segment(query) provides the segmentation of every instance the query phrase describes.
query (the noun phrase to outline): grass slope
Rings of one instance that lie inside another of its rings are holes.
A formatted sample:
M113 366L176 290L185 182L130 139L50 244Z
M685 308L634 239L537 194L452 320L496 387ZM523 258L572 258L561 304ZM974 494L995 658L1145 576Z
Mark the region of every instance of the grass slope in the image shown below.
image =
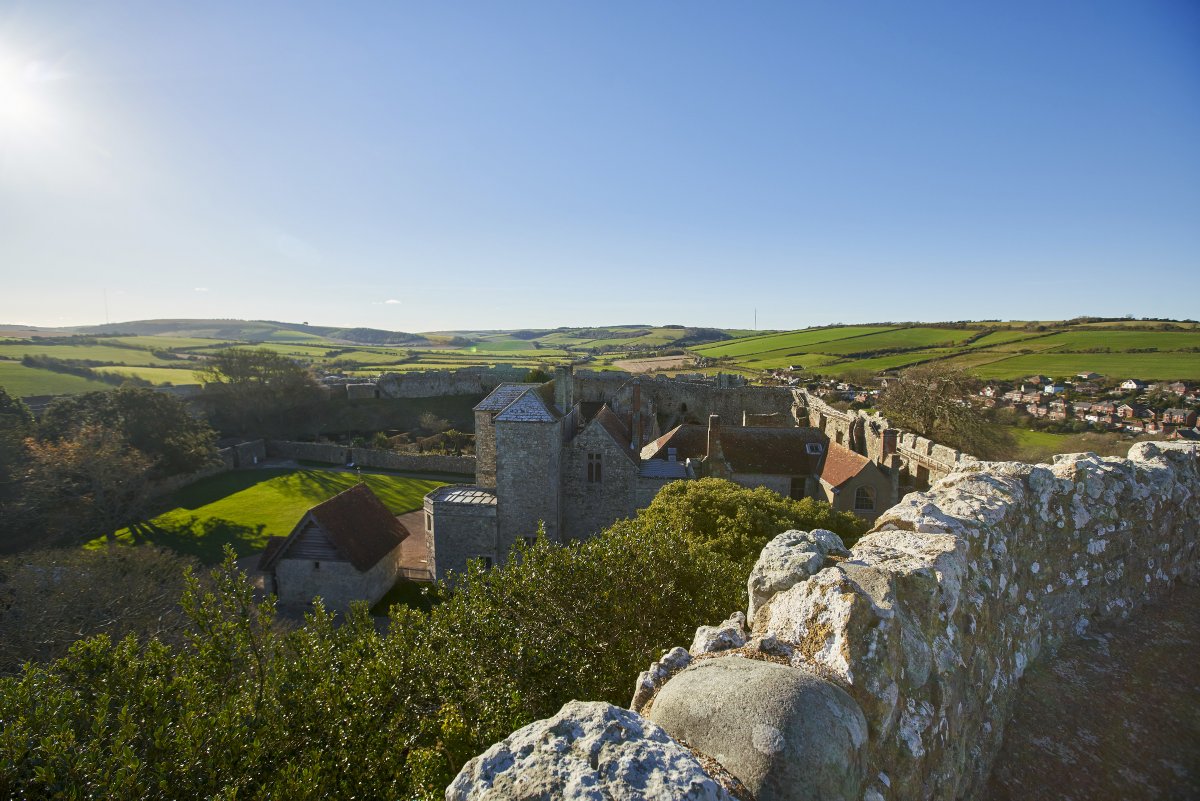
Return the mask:
M11 395L21 397L40 395L79 394L86 392L113 389L112 385L103 382L51 371L27 367L18 362L0 360L0 385Z
M230 544L240 557L262 551L269 536L286 536L309 508L357 484L360 477L354 473L314 469L278 469L234 471L203 479L182 489L167 500L175 507L143 523L117 532L117 541L128 544L150 543L195 556L205 563L219 563L224 545ZM445 482L390 475L365 474L360 476L393 513L400 514L420 508L424 495ZM87 544L88 548L105 547L106 539L100 538Z

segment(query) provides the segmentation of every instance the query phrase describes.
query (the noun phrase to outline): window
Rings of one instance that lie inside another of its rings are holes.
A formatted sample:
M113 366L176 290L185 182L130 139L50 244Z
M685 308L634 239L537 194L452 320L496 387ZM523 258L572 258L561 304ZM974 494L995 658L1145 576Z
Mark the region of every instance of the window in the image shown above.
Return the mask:
M854 511L874 511L875 507L875 490L870 487L861 487L856 490L855 496L854 507Z
M493 561L492 557L488 556L481 556L480 559L483 564L484 568L490 570L493 566Z
M427 512L425 515L425 527L427 532L432 533L433 531L433 517L431 513Z
M602 480L602 454L598 453L587 453L587 481L590 483L600 483Z
M313 564L313 569L316 570L320 568L320 562L318 561L314 561Z
M815 442L810 442L805 444L806 453L810 455L819 456L823 451L823 447L821 443Z
M536 543L536 536L526 536L522 538L524 542L527 547L533 547Z

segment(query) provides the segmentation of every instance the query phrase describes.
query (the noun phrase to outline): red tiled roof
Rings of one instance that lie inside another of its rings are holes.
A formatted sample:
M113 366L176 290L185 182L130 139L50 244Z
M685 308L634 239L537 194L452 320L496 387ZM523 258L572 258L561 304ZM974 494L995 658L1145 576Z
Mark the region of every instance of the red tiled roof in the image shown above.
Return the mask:
M736 472L781 475L815 475L818 471L827 437L816 428L741 427L732 426L720 428L721 450L731 469ZM685 424L675 428L642 449L642 458L667 459L668 448L675 448L677 459L681 462L689 458L700 458L707 455L707 426L698 424ZM811 443L822 444L822 453L810 454L805 447Z
M316 521L338 551L359 571L366 571L403 542L410 534L399 520L365 484L359 484L313 507L298 524L285 542L271 550L270 544L260 563L260 569L267 569L284 554L310 517Z
M788 428L762 427L732 427L720 429L721 448L726 461L734 472L797 476L817 474L823 453L812 454L807 451L806 445L813 443L822 445L821 452L828 441L826 436L817 429L808 427Z
M834 487L838 487L857 475L870 463L869 459L842 446L831 442L828 447L828 452L821 469L821 477L825 482Z

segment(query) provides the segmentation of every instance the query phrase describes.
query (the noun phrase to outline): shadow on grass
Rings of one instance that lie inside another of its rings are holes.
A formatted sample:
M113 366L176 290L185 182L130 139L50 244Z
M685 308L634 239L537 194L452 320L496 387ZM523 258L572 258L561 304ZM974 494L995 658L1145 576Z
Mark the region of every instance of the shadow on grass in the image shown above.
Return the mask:
M129 536L120 538L134 545L148 544L169 548L177 552L193 556L206 564L217 564L223 559L223 546L229 543L240 557L261 551L265 546L267 539L264 523L250 526L215 517L201 519L196 514L187 518L162 524L158 522L144 522L131 525L128 529Z
M405 579L398 579L392 589L371 608L370 613L377 616L386 616L393 605L399 604L404 605L416 610L427 612L443 600L436 585L425 582L418 582Z
M187 509L197 509L204 506L267 481L297 472L289 468L263 468L257 469L235 470L202 479L179 490L165 500L165 506Z

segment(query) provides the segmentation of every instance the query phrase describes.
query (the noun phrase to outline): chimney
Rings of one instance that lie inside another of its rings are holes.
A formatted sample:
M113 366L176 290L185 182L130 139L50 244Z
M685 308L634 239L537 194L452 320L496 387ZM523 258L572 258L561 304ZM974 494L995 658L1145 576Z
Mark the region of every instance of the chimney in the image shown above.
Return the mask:
M634 380L633 385L632 416L632 432L633 442L631 447L636 450L641 448L642 442L641 394L640 381Z
M718 414L710 414L708 424L706 457L711 460L721 455L720 440L720 419Z
M569 413L574 405L573 365L555 367L555 403L563 414Z

